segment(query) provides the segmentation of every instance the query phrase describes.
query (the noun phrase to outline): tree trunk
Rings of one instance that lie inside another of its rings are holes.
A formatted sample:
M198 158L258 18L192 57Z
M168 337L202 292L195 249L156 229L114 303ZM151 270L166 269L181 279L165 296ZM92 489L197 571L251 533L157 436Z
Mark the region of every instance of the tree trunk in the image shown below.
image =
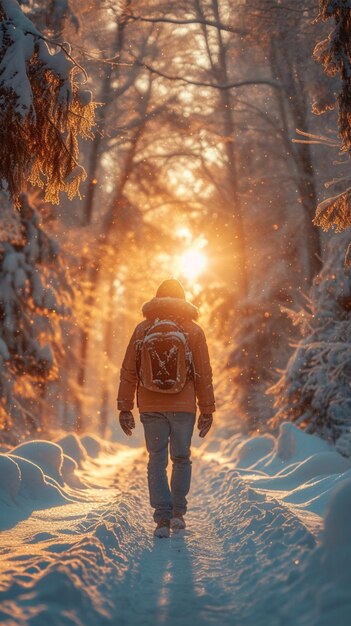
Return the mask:
M225 142L225 149L227 165L229 191L227 221L230 234L229 247L229 253L230 263L233 268L233 276L237 276L237 287L239 295L243 299L247 297L249 287L248 282L247 259L246 242L242 208L238 180L237 159L235 149L235 126L232 96L230 90L219 90L220 109L223 115ZM214 58L205 24L202 28L204 34L207 52L215 81L219 84L229 83L228 76L227 50L223 40L221 29L216 29L216 34L218 50L218 63ZM212 0L212 8L215 21L221 23L218 0ZM195 5L198 16L203 20L204 16L199 0L195 0Z
M309 144L293 144L289 133L289 113L292 120L294 129L299 128L308 133L308 123L306 99L306 90L303 79L299 75L299 84L296 83L296 76L300 68L294 68L286 51L283 58L277 43L272 40L270 62L273 75L286 89L275 91L283 129L283 137L285 148L291 155L295 163L297 177L296 182L300 197L301 205L304 211L306 249L307 253L307 280L310 285L314 277L320 270L322 265L321 258L321 247L319 230L312 222L317 204L317 196L311 150Z
M99 428L101 437L105 438L108 423L108 419L110 398L110 382L109 364L113 357L113 336L114 338L113 329L114 324L113 311L114 310L113 303L113 295L114 291L113 284L111 281L108 296L109 301L108 304L108 310L107 319L105 323L104 336L104 354L106 367L104 370L104 375L102 383L101 403L100 422Z
M143 133L146 124L142 122L136 129L130 143L131 144L123 166L112 202L104 218L101 230L100 239L95 255L95 259L92 267L90 271L89 282L89 293L87 297L87 315L84 328L81 333L78 380L78 384L83 393L86 376L88 348L91 328L94 299L93 294L97 293L102 269L103 269L105 260L104 248L108 242L109 238L115 227L118 220L118 214L124 202L123 197L125 189L131 174L138 143ZM140 115L141 120L145 119L151 93L151 82L150 89L143 99L141 104ZM82 404L80 400L77 405L77 409L79 428L82 428Z
M107 110L113 93L112 78L117 81L119 74L119 67L118 63L123 47L125 31L128 19L127 14L131 4L131 0L126 0L123 14L119 16L117 23L115 44L113 47L112 55L115 59L114 66L106 65L100 96L100 102L104 103L100 110L100 117L98 125L99 127L95 135L89 157L88 176L89 181L84 208L83 221L83 225L87 225L91 223L93 212L94 197L97 186L97 174L101 155L100 151L102 140L104 136L106 125Z
M96 178L99 165L101 143L106 124L106 118L107 108L113 90L112 85L112 70L110 66L105 72L102 90L102 98L104 98L105 105L102 109L100 120L100 132L95 135L89 161L88 175L89 181L83 217L83 225L87 225L91 224L93 213L93 208L96 185ZM78 355L79 361L78 366L77 381L80 393L76 403L76 412L77 416L76 421L78 431L82 430L84 426L84 412L82 400L86 377L87 361L89 341L89 337L91 328L91 309L93 302L91 288L87 296L88 304L88 312L85 327L81 329L79 342ZM128 11L131 4L131 0L125 0L124 9L118 18L116 33L115 48L113 52L114 56L118 59L123 48L125 29L128 19ZM90 281L93 286L97 281L96 275L100 267L100 259L97 259L92 270L90 272ZM114 79L118 76L117 71L114 74Z

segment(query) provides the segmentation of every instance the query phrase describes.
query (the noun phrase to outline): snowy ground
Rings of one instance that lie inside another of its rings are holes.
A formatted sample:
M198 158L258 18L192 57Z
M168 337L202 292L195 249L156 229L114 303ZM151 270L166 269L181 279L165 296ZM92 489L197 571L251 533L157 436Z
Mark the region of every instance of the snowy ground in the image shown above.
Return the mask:
M247 626L349 626L351 611L351 464L318 439L304 434L288 424L282 428L279 438L261 437L244 441L237 435L220 447L214 439L193 454L193 478L187 530L167 539L154 539L145 478L146 457L143 449L101 443L91 437L83 440L88 452L71 436L58 444L28 444L0 457L0 525L1 531L0 623L6 626L61 626L148 625L191 626L213 624Z

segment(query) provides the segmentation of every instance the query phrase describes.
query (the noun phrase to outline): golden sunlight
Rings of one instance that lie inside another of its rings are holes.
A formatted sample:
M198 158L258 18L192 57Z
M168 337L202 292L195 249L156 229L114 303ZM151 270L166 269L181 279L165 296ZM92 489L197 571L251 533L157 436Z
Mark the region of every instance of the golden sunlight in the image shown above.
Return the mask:
M179 227L176 232L177 236L184 241L190 241L192 237L190 229L187 227Z
M194 238L192 233L188 226L182 225L176 229L176 234L183 244L182 247L182 251L174 258L175 274L184 279L189 283L192 283L192 288L195 287L195 282L205 270L208 264L208 260L207 256L203 250L207 244L207 240L202 236Z
M206 255L201 251L196 249L192 249L187 251L179 257L178 263L179 267L179 272L189 281L194 281L203 273L207 266L208 261Z

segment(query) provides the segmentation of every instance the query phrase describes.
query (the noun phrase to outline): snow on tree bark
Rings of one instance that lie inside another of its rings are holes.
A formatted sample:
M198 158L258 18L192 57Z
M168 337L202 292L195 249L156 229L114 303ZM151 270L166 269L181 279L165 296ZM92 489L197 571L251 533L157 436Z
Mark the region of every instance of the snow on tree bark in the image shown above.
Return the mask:
M79 88L76 75L84 72L71 56L68 44L61 45L58 52L52 52L47 41L24 14L16 0L1 0L0 6L0 177L2 188L8 190L15 204L19 204L19 196L27 181L45 190L45 200L58 204L60 191L66 192L71 200L78 192L80 184L86 177L85 171L78 163L79 154L78 137L91 137L95 106L90 92Z

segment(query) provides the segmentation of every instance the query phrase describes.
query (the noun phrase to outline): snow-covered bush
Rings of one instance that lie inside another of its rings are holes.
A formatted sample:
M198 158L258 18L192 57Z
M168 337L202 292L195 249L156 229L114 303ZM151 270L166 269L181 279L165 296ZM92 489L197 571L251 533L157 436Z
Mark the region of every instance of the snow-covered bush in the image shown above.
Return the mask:
M72 58L67 44L59 46L60 50L52 53L46 39L22 11L16 0L1 0L0 5L0 161L0 180L3 188L7 188L14 202L18 204L19 195L28 179L31 184L45 189L45 199L54 203L59 203L59 192L64 191L71 198L78 193L80 183L86 176L84 169L78 165L78 136L89 137L94 120L94 106L90 92L79 88L76 76L84 71Z
M0 192L0 361L0 428L3 432L1 438L15 443L22 437L41 430L43 420L40 409L33 411L33 403L42 395L47 381L55 378L57 369L56 359L60 340L60 319L69 313L69 306L72 293L65 279L65 274L56 243L47 235L41 226L38 213L29 203L27 197L22 196L19 212L15 210L4 192Z
M344 267L344 248L348 237L346 233L342 235L335 235L330 244L327 258L321 273L316 277L311 292L308 309L291 314L293 322L300 325L303 337L289 361L286 368L277 384L269 390L275 397L276 413L272 421L273 426L284 420L292 420L310 433L316 433L334 444L341 454L351 457L351 272Z

